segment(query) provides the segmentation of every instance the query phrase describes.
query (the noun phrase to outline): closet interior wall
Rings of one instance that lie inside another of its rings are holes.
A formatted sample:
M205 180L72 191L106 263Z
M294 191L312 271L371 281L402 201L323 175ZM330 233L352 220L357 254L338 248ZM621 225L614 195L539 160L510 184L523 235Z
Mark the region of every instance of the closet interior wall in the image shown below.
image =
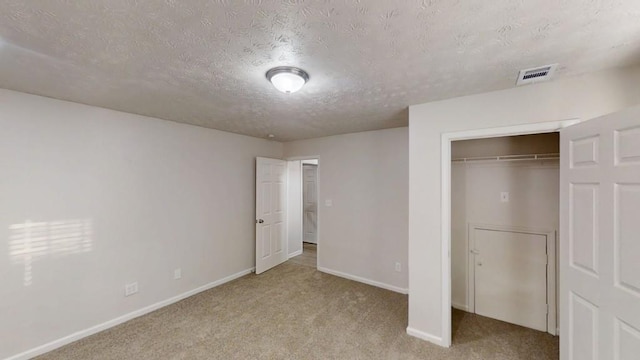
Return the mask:
M557 231L559 224L559 167L558 160L537 160L511 161L507 160L452 162L452 212L451 216L452 232L451 252L452 260L452 304L456 308L468 311L469 257L468 237L470 225L477 224L502 227L524 228L543 232ZM559 135L555 133L459 141L452 142L452 159L507 156L534 154L559 154ZM508 201L504 201L503 194L508 192Z

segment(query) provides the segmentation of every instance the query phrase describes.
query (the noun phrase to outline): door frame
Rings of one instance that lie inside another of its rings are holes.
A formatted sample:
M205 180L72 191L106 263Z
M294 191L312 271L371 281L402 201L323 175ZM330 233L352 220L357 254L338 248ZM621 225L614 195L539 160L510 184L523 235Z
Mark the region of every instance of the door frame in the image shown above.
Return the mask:
M467 303L469 312L475 313L475 255L472 251L475 247L475 238L474 229L507 232L520 233L545 236L546 240L547 261L546 270L547 279L546 284L546 297L548 307L547 312L547 332L553 335L557 335L557 279L557 231L548 229L536 229L524 227L470 223L467 230L468 238L467 265L468 263Z
M318 174L319 162L316 158L312 160L316 160L317 164L305 164L303 159L301 163L301 176L302 184L301 186L302 194L301 198L302 202L302 213L303 217L302 224L302 239L303 245L306 234L305 231L304 219L305 209L305 173L304 175L306 165L308 170L309 167L314 167L315 169L316 204L315 213L316 217L315 242L316 247L318 243L317 232L318 225L317 222L317 216L319 209L319 194L317 185L318 181ZM307 243L312 243L311 241Z
M441 255L442 298L441 302L442 306L441 313L442 322L441 326L442 330L441 346L450 347L452 338L451 301L451 260L450 255L451 249L451 141L499 137L557 132L566 127L579 123L580 119L574 118L565 120L543 122L510 126L498 127L442 133L441 138Z
M318 160L317 169L317 181L316 188L318 205L316 222L317 220L316 239L316 268L320 267L319 266L321 254L321 221L320 210L321 206L320 195L321 183L320 179L321 167L321 157L318 155L312 155L308 156L301 156L285 157L284 160L288 162L291 161L314 160ZM300 207L301 211L300 216L300 222L302 225L304 211L302 211L303 207L302 184L303 180L302 171L302 164L300 164L300 171L301 175L300 180L300 188L301 192L300 201ZM301 249L303 249L303 228L301 225L300 235ZM287 185L287 203L289 199L289 182ZM289 233L289 228L287 225L287 238L288 239ZM289 254L288 247L288 241L287 242L287 254Z

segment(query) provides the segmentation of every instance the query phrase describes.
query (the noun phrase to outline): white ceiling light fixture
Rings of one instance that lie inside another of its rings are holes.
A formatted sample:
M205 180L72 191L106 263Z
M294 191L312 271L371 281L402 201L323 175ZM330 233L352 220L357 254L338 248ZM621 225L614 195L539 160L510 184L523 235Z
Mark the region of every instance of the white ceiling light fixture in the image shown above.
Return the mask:
M296 67L285 66L281 66L270 69L266 74L267 79L272 83L274 87L280 91L288 94L293 93L301 89L309 79L308 73L301 69Z

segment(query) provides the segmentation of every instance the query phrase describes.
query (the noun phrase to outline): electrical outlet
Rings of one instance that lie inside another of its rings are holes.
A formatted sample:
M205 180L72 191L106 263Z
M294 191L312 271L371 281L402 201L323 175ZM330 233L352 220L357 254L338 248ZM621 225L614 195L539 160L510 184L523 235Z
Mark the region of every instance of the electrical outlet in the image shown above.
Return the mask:
M500 197L501 202L509 202L509 192L501 192Z
M125 297L130 296L138 292L138 283L136 282L132 282L134 283L126 284L125 287Z
M176 280L181 279L181 268L178 268L174 270L174 279Z
M402 271L401 264L400 262L396 262L395 265L395 270L396 272L400 272Z

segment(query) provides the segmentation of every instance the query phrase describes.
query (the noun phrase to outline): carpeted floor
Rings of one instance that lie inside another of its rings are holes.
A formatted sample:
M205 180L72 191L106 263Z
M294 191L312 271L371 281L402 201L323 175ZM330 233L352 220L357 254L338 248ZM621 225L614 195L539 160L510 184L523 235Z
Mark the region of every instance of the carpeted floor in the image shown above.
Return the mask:
M303 245L303 253L297 256L290 259L289 262L297 264L311 267L316 268L317 266L317 246L318 245L304 242Z
M558 359L558 339L547 334L458 311L453 312L454 346L450 349L444 349L406 335L407 317L407 296L318 272L314 268L287 262L261 275L252 274L187 299L116 327L73 343L37 358L42 360L65 359L264 359L489 359Z

